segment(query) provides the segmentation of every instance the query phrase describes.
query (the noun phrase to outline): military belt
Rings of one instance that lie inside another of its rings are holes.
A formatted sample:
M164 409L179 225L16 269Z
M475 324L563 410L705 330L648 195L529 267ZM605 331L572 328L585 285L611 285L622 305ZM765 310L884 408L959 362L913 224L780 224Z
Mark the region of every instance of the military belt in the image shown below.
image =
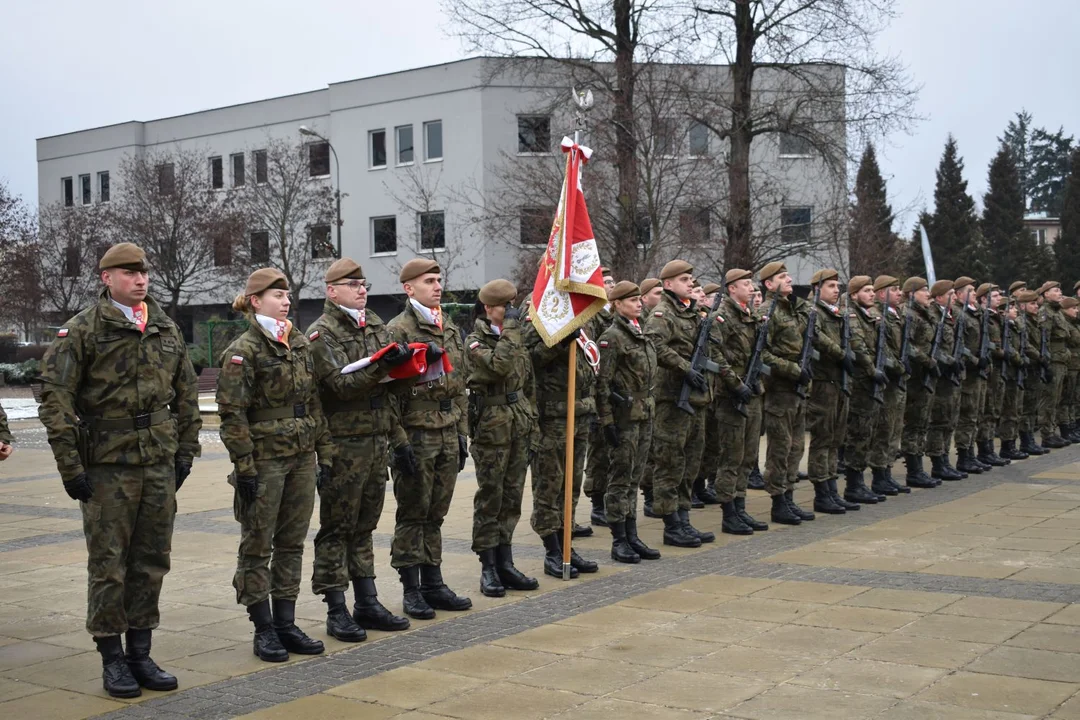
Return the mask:
M422 411L428 411L451 412L453 408L453 399L445 398L437 401L421 400L412 400L408 402L407 411L411 412Z
M567 393L565 392L551 392L539 393L537 396L537 403L550 403L565 402L567 398ZM589 396L589 393L577 387L575 395L575 400L581 400Z
M123 418L83 418L92 429L104 431L133 431L147 428L165 422L171 418L172 413L167 407L156 411Z
M516 390L505 394L489 395L478 395L482 400L483 406L503 406L516 404L519 400L519 394Z
M366 411L371 410L371 411L383 409L386 405L386 396L381 394L379 395L357 400L335 403L328 412L331 414L336 414L345 412Z
M292 418L302 418L307 416L307 412L306 403L297 403L290 406L249 410L247 416L249 422L259 422Z

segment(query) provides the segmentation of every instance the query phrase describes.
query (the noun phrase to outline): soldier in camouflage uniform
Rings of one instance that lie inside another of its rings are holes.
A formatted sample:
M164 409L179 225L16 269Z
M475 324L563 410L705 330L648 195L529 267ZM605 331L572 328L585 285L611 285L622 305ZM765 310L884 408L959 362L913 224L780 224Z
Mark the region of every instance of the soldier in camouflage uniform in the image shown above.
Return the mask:
M1001 419L998 425L997 433L1001 440L1001 457L1010 460L1022 460L1028 458L1028 454L1018 448L1020 415L1023 396L1018 384L1025 370L1021 353L1021 322L1019 304L1015 302L1015 292L1004 304L1004 321L1008 326L1008 343L1004 342L1004 328L1003 332L1003 347L1005 354L1005 375L1002 385L1002 402Z
M980 375L984 368L979 356L982 314L976 302L977 295L973 279L964 277L954 282L955 298L953 310L958 319L963 313L966 318L963 330L963 337L957 337L956 342L963 344L962 354L963 374L955 432L957 452L956 469L962 473L979 474L993 468L978 461L975 451L978 424L986 390L986 381Z
M512 306L517 290L509 281L499 279L489 282L480 289L478 310L483 314L475 320L473 332L465 340L470 363L468 421L478 485L474 500L472 550L478 554L482 567L480 587L483 595L501 598L507 589L528 591L538 589L538 581L523 574L514 566L512 550L513 534L520 518L522 498L529 461L539 447L534 380L531 359L522 341L519 320L522 312Z
M12 445L13 439L8 426L8 417L1 405L0 408L0 461L6 460L12 453L13 449Z
M909 358L911 370L904 407L901 450L905 460L906 470L905 485L915 488L936 488L941 483L933 479L924 471L923 460L926 450L926 439L934 396L933 392L940 372L932 353L937 327L930 315L930 290L925 279L913 276L904 283L902 291L909 299L913 298L908 316L909 328Z
M407 348L391 344L390 335L380 316L366 308L368 286L361 267L349 257L334 262L325 274L326 297L323 313L307 330L321 402L336 450L330 479L317 485L320 501L320 526L314 542L315 553L312 592L323 595L328 607L327 634L345 642L357 642L366 638L365 628L391 631L408 629L409 619L393 615L377 599L372 538L383 508L391 446L400 462L411 450L398 421L387 383L391 370L407 364L412 354ZM356 598L353 616L348 612L345 595L351 580ZM353 372L343 373L342 369L367 357L369 364Z
M609 449L610 464L606 484L605 513L613 540L611 555L617 562L636 563L643 559L659 559L660 553L641 541L637 533L636 495L651 444L651 423L654 410L653 390L657 371L656 353L644 335L639 317L641 313L640 291L637 284L622 280L608 292L613 311L613 322L600 337L600 368L598 376L596 401L603 434Z
M872 473L871 491L878 495L895 496L901 493L910 493L910 489L895 482L891 475L891 467L899 447L899 433L901 429L906 398L905 384L906 372L900 359L901 349L906 322L897 309L901 302L899 279L888 275L880 275L873 281L878 314L886 324L885 370L888 380L883 393L884 401L880 410L879 420L871 436L868 460Z
M446 585L441 574L442 550L441 526L451 503L458 473L463 470L468 457L466 384L469 370L459 329L441 308L441 268L434 260L418 258L408 261L398 275L408 299L404 310L387 324L393 340L400 344L427 343L427 373L415 384L394 385L400 404L401 421L416 458L416 473L410 473L396 467L393 472L394 493L397 504L395 530L391 551L391 565L398 570L403 588L404 613L416 619L432 619L436 610L463 611L473 607L470 598L459 596Z
M301 580L303 550L313 509L316 486L333 482L331 467L335 451L320 402L312 352L307 338L287 319L290 303L286 277L276 269L264 268L251 273L242 294L234 300L233 309L246 315L250 327L227 348L217 388L217 403L221 420L220 435L235 469L228 479L234 488L234 515L242 526L237 568L233 582L238 603L246 607L255 629L253 652L266 662L282 662L290 654L320 654L324 643L310 638L295 625L295 606Z
M1062 291L1058 282L1050 281L1043 285L1040 292L1044 300L1041 313L1041 326L1046 332L1050 358L1050 369L1048 380L1043 386L1041 399L1039 403L1039 429L1043 446L1051 449L1065 447L1072 442L1062 436L1069 433L1057 416L1057 412L1068 368L1070 357L1068 346L1070 334L1068 321L1061 312Z
M641 292L642 306L640 322L644 323L659 302L663 292L661 281L657 278L645 278L639 285ZM653 497L653 474L652 455L651 450L645 457L642 477L640 485L643 498L643 516L651 518L659 518L652 509ZM650 421L650 448L653 432L652 424Z
M1038 297L1037 292L1025 290L1017 293L1017 301L1020 306L1023 347L1022 358L1027 363L1026 368L1025 388L1022 394L1020 424L1021 449L1030 455L1041 455L1051 452L1035 439L1042 385L1040 377L1040 344L1041 330L1039 314Z
M937 380L926 444L926 449L932 463L931 478L948 481L959 480L968 476L955 469L949 461L949 447L958 409L957 383L953 381L962 368L955 367L953 352L955 340L955 315L952 309L953 281L939 280L932 286L930 291L933 302L930 306L932 320L935 324L944 323L937 359L942 374Z
M692 499L696 498L699 502L695 507L720 503L715 492L716 476L721 450L716 442L703 442L700 464L693 484ZM704 438L718 438L719 422L716 410L718 403L722 401L714 378L713 401L707 413L705 413L703 433ZM710 282L703 285L702 289L705 299L702 305L710 314L717 309L722 288L719 284Z
M1002 378L1002 364L1006 355L1002 346L1003 318L997 307L1002 303L1001 288L989 283L985 283L978 288L977 297L982 304L982 311L988 319L987 323L989 356L986 371L988 377L984 380L985 388L977 435L978 449L976 460L986 465L998 467L1010 464L1009 460L1001 457L995 452L994 439L1001 418L1004 389Z
M178 680L158 667L150 657L152 631L159 626L159 598L164 576L169 570L177 492L189 474L193 458L200 454L197 381L181 331L147 293L148 278L145 252L129 242L110 247L98 265L105 288L98 301L62 326L42 361L42 400L39 410L67 495L79 501L88 553L87 626L103 659L103 688L114 697L140 696L140 686L155 690L175 690ZM10 454L10 439L5 422L0 435ZM126 659L120 635L126 633Z
M604 504L609 466L609 451L599 421L594 421L589 430L588 446L583 494L590 498L592 507L590 517L591 526L607 527ZM611 325L614 317L610 302L592 318L587 329L588 338L597 342L602 333ZM605 267L600 268L605 289L608 293L616 284L611 271ZM591 528L584 528L589 531L583 534L575 527L575 537L592 536ZM577 500L575 497L575 518Z
M1068 346L1070 355L1068 376L1063 388L1060 410L1067 418L1069 434L1067 438L1072 442L1080 442L1080 427L1077 403L1078 385L1080 381L1080 325L1078 325L1078 313L1080 302L1074 297L1064 297L1061 302L1062 313L1067 317L1070 333Z

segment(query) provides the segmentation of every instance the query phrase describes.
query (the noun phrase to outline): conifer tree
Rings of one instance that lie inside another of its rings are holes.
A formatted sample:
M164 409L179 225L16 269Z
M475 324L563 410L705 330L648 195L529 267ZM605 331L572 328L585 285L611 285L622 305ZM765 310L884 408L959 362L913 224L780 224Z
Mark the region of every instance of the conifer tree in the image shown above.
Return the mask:
M1059 279L1066 294L1072 294L1072 288L1076 281L1080 279L1080 148L1071 155L1070 171L1066 181L1061 216L1061 233L1054 246L1054 252L1058 265Z
M984 208L981 226L986 250L985 262L990 272L988 279L1004 287L1013 280L1024 277L1032 271L1031 263L1035 255L1035 245L1031 234L1024 226L1025 205L1018 170L1013 152L1009 146L1003 142L988 169L988 190L984 197Z
M854 192L855 196L849 215L849 267L853 273L865 274L875 277L880 274L897 272L903 263L904 246L893 230L894 214L887 200L886 184L881 174L873 144L866 145L857 175Z
M969 275L981 280L987 273L981 250L982 243L974 201L967 190L967 183L963 176L963 161L959 154L955 137L949 135L936 175L935 207L927 228L937 271L938 278L954 279L962 275Z
M1015 162L1026 209L1030 198L1031 128L1033 117L1025 108L1015 114L1015 120L1010 120L1003 135L998 141L1010 147Z

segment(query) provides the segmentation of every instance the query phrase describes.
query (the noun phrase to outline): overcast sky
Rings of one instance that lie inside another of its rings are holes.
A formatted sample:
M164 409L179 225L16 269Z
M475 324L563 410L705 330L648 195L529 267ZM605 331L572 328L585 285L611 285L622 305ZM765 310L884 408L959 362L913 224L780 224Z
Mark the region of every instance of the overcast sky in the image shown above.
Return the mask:
M457 40L447 36L438 0L401 0L395 2L312 0L188 0L172 3L120 0L28 2L0 0L0 175L15 192L36 203L35 138L131 120L146 120L325 87L328 83L459 59L463 54ZM898 0L902 15L881 40L881 51L901 54L922 89L918 110L928 118L907 135L894 136L879 152L895 210L906 213L896 230L907 236L918 208L932 204L934 173L948 132L957 136L971 190L979 202L985 189L986 170L1006 122L1023 106L1034 114L1035 124L1080 133L1080 94L1076 90L1075 30L1080 26L1080 2L1066 0Z

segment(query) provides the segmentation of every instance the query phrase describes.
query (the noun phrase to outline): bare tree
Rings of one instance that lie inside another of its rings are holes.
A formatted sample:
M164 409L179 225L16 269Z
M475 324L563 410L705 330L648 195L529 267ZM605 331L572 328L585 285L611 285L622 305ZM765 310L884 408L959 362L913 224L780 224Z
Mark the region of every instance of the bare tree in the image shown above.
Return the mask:
M98 262L110 243L110 218L107 206L96 204L76 208L66 207L59 202L41 207L39 213L38 232L33 254L38 279L43 292L43 310L58 322L62 322L93 303L100 286Z
M0 181L0 264L5 270L0 276L0 290L5 300L0 305L0 320L18 326L25 337L30 337L37 326L41 315L41 293L35 266L36 246L36 225L29 209L23 199L12 194L4 183Z

